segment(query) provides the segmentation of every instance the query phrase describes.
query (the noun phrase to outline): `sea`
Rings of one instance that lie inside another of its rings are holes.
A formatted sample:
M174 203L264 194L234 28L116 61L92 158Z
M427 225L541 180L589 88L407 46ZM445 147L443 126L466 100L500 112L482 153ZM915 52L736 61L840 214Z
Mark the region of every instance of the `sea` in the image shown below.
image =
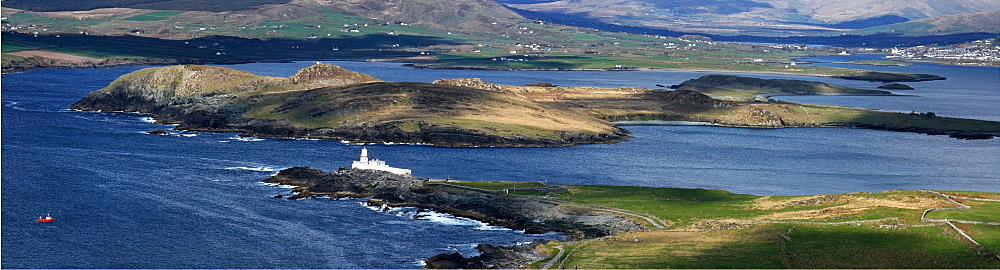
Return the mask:
M417 177L486 181L547 181L552 184L641 186L718 189L757 195L799 195L922 189L1000 192L1000 140L957 140L943 136L858 129L818 128L750 129L674 124L624 126L634 136L627 142L555 148L458 148L388 143L362 146L342 141L240 137L235 133L206 133L171 130L172 126L155 124L147 114L116 112L83 112L67 110L69 105L122 75L144 67L42 70L2 75L2 227L2 268L421 268L425 259L444 252L477 255L476 244L512 245L537 239L562 239L555 233L535 235L442 214L417 217L414 209L373 210L359 200L319 198L292 201L274 196L291 194L290 187L259 183L281 169L303 165L331 171L349 165L363 147L392 166L411 169ZM847 66L853 68L935 74L948 77L945 81L906 83L917 89L893 91L904 96L810 96L778 97L783 100L850 106L902 112L933 112L941 116L1000 120L1000 77L996 68L919 64L906 67ZM650 87L676 84L708 74L732 74L763 78L807 79L872 90L880 83L805 76L740 73L653 70L611 72L569 71L418 70L396 63L323 61L390 81L430 82L439 78L479 77L488 82L515 85L547 82L563 86ZM314 62L226 65L260 75L288 76ZM861 55L801 59L825 66L844 66L837 62L874 57ZM51 213L54 223L37 223L36 218ZM168 136L145 133L157 129L168 130Z

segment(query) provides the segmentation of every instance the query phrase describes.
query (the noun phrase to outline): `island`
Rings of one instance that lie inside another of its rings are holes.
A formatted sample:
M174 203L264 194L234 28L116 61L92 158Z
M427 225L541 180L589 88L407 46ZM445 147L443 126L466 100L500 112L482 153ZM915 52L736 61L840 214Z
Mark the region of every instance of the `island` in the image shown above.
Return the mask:
M997 268L1000 259L995 252L1000 246L996 234L1000 228L1000 193L960 191L901 190L872 193L827 194L796 196L761 196L731 193L719 190L612 186L568 186L536 182L478 182L443 179L420 179L408 173L399 174L379 169L359 169L355 167L328 172L302 166L283 170L262 182L295 186L289 199L360 198L375 209L403 206L451 214L530 233L559 232L567 237L562 241L537 240L531 243L506 246L479 245L480 256L466 257L456 253L438 255L425 260L428 268L535 268L544 269L577 268L903 268Z
M968 139L986 139L1000 136L1000 122L945 117L929 112L906 114L835 106L784 102L750 97L761 94L891 94L883 91L854 89L815 82L791 80L765 80L733 76L710 75L681 84L675 91L634 87L605 88L593 87L564 87L543 83L519 86L493 84L474 78L436 80L432 83L388 82L332 65L320 63L304 68L289 78L260 76L229 68L195 65L183 65L149 68L123 75L105 88L92 92L70 106L73 110L139 112L153 114L157 122L180 124L175 129L218 132L241 132L246 136L343 140L359 143L403 143L466 147L549 147L596 143L613 143L628 140L628 132L613 122L655 120L703 122L722 126L760 128L809 127L850 127L944 135ZM714 98L706 94L724 93L727 97Z

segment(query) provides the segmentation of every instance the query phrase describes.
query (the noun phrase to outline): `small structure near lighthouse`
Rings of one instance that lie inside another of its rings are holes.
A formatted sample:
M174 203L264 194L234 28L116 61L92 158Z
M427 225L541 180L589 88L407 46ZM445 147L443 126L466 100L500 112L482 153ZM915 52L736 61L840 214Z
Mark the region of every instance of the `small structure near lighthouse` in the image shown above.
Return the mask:
M358 169L376 170L383 171L403 175L407 175L411 174L411 170L407 169L395 168L386 165L384 161L376 159L369 159L368 151L364 147L361 151L360 158L358 161L354 161L351 168Z

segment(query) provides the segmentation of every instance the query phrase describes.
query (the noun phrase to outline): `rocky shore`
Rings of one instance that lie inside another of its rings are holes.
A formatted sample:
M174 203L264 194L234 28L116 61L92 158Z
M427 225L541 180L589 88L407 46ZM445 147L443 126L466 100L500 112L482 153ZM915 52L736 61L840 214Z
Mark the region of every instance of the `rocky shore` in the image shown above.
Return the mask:
M328 196L333 198L352 197L370 197L367 203L372 206L415 207L472 219L498 226L524 231L530 234L538 234L555 231L576 239L595 238L644 229L642 225L633 220L610 213L567 208L551 202L524 197L440 187L425 187L423 181L409 175L400 175L379 171L342 168L334 173L306 167L295 167L284 170L261 182L296 186L293 190L296 194L287 199L314 198L320 196ZM514 268L543 258L533 248L541 242L517 247L494 247L482 244L479 248L484 254L476 259L463 258L459 255L445 254L428 261L428 267L457 268Z

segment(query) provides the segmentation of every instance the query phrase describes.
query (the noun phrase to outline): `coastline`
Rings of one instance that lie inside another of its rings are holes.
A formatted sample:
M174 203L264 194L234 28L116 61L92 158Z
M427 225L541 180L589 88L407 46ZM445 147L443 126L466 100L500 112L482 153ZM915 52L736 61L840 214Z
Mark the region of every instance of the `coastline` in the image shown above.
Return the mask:
M1000 202L994 198L1000 194L962 191L943 191L946 195L931 190L893 190L875 193L857 192L838 194L798 195L791 198L730 193L723 190L610 186L542 186L546 188L559 187L563 190L554 193L531 195L512 195L500 190L476 188L473 182L457 181L435 182L417 179L408 175L394 175L373 171L342 168L336 172L328 173L305 167L297 167L284 170L262 182L275 184L294 185L293 191L298 193L286 199L314 198L327 196L333 199L344 197L369 199L362 204L374 211L395 211L391 207L414 207L414 219L427 211L449 214L460 219L471 219L481 226L496 226L516 230L521 228L495 222L504 215L495 212L485 213L481 211L510 203L523 202L543 203L549 212L561 209L573 209L591 211L589 220L599 211L620 217L627 216L635 222L645 218L642 228L605 234L567 234L567 230L583 230L591 225L577 223L555 230L570 238L553 243L548 240L537 239L530 243L518 243L508 246L476 245L479 254L468 257L458 253L444 253L423 260L428 268L520 268L530 265L537 266L549 258L548 264L569 261L576 248L566 256L553 255L554 250L569 245L583 244L626 236L631 239L641 235L649 236L665 233L684 233L704 235L719 231L729 231L736 234L753 233L758 228L786 224L801 226L834 226L871 224L875 227L909 228L940 225L949 222L996 225L1000 222L930 219L925 217L930 211L947 210L923 200L934 197ZM741 218L729 216L740 214L698 214L703 217L692 220L683 219L682 214L666 221L663 215L677 210L660 210L659 214L633 212L628 209L646 209L646 204L661 204L682 207L687 204L729 205L720 201L702 200L709 195L759 205L738 207L746 211L769 209L775 213L766 212ZM891 204L891 206L919 211L930 207L918 219L891 213L871 217L851 215L851 211L829 214L825 211L795 211L801 207L821 209L868 209L871 203L863 198L880 198L914 206ZM419 196L415 197L410 192L416 194L428 192L458 196L439 200L431 204L419 203ZM379 192L369 193L357 189L373 181L379 181ZM311 189L328 189L331 183L340 183L336 192L316 192ZM534 224L545 224L550 221L529 214L528 219L535 218ZM490 203L486 205L468 202L485 196ZM447 201L462 202L463 207L456 208ZM596 199L596 204L575 202ZM602 196L623 197L608 201ZM603 195L598 195L592 192L603 190ZM993 253L977 244L980 249ZM574 202L562 201L570 198ZM963 232L952 225L952 229ZM396 194L392 190L404 192Z
M557 201L524 195L516 195L473 188L455 188L448 184L435 184L426 179L418 179L410 174L402 175L382 171L342 168L334 172L327 172L307 167L295 167L282 170L261 182L267 184L291 186L294 194L286 198L282 195L273 196L277 199L295 200L307 198L328 197L332 199L347 198L369 198L363 203L368 209L386 211L393 207L416 207L416 216L428 211L474 220L485 225L523 231L528 234L545 234L556 231L570 239L592 239L643 230L645 226L634 220L615 213L568 207ZM525 265L549 257L537 251L537 245L547 244L549 240L537 239L528 245L496 246L481 244L476 247L482 254L471 257L465 257L458 253L442 254L425 259L428 268L519 268Z
M754 71L696 68L664 68L642 67L604 68L506 68L455 66L429 66L417 63L427 61L413 61L407 58L377 58L355 59L351 58L341 59L293 59L253 60L196 60L178 61L174 59L120 59L125 62L110 64L103 64L87 62L73 62L42 66L14 66L3 69L2 74L16 73L24 71L54 69L101 69L132 66L162 66L182 64L209 65L228 65L262 63L281 63L327 61L344 61L397 63L405 67L416 69L439 70L473 70L496 71L602 71L610 72L631 71L674 71L703 72L707 73L716 72L746 74L756 74L779 75L823 77L836 77L835 75L814 73L804 73L769 71ZM812 63L811 61L799 61L795 62Z

